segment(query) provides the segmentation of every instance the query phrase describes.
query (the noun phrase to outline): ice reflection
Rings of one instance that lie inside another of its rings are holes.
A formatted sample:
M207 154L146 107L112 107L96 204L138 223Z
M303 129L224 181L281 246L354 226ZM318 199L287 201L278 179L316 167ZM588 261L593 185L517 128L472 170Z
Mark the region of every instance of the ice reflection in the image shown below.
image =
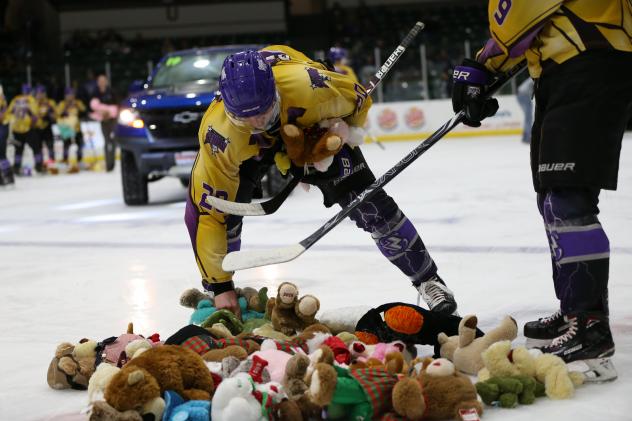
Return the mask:
M128 303L130 311L129 316L129 321L133 322L134 326L134 332L137 333L143 334L151 330L149 314L149 310L151 306L151 295L149 289L150 283L148 280L142 277L135 277L128 280L126 290L128 294L125 298Z

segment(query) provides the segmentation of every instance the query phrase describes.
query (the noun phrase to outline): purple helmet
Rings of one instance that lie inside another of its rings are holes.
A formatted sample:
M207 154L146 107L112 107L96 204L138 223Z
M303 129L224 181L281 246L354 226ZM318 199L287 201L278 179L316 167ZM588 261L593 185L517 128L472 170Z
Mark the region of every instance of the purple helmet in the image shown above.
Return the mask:
M27 95L31 94L31 86L27 83L23 83L21 87L21 91L22 95Z
M35 94L46 94L47 92L45 85L39 84L35 86Z
M339 62L343 59L348 57L348 53L347 49L339 47L331 47L328 53L328 59L333 63Z
M75 95L75 90L71 87L66 87L64 90L64 95L68 96L69 95Z
M227 111L237 117L250 117L261 113L269 109L276 97L276 91L274 78L271 67L265 60L261 53L255 50L248 50L227 56L223 64L219 85L222 98Z

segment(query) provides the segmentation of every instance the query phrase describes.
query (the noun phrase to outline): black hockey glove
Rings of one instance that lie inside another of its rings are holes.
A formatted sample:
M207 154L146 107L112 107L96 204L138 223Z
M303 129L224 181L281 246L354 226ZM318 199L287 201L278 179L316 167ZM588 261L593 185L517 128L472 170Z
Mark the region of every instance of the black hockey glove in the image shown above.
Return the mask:
M481 64L473 60L465 58L461 66L455 68L453 74L452 102L454 112L464 111L466 117L463 124L473 127L477 127L481 126L481 121L488 117L495 115L499 107L497 99L486 97L487 89L492 80L492 74Z

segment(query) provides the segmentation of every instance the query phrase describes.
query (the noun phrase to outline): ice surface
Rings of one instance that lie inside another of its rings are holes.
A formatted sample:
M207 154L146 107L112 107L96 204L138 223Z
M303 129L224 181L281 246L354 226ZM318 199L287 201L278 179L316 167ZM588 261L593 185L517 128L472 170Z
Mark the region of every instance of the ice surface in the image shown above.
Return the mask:
M176 179L166 179L150 185L151 206L126 208L121 199L119 168L115 172L19 178L15 189L0 189L0 360L0 420L46 419L51 415L76 412L85 407L87 392L51 390L46 383L46 370L58 343L88 337L98 340L123 333L131 320L137 332L148 335L158 331L164 339L186 323L191 312L178 304L182 290L199 286L199 276L183 221L185 191ZM386 187L407 215L413 220L439 267L441 275L456 294L461 314L476 313L484 328L492 326L506 314L512 314L520 324L556 310L546 241L530 182L528 148L515 137L442 140ZM532 406L510 410L488 409L483 420L632 420L632 305L632 136L623 144L618 192L602 192L600 217L612 245L610 293L613 331L618 349L614 359L620 378L612 384L583 386L572 401L539 400ZM414 292L405 276L380 255L369 236L346 220L306 253L291 263L243 271L236 276L237 285L275 288L283 279L296 282L302 292L320 296L323 309L362 304L374 305L397 300L416 302ZM297 191L276 214L266 217L246 217L242 243L244 248L292 245L313 232L337 210L323 208L319 191ZM365 154L376 175L382 173L415 146L411 143L386 143L386 150L367 144Z

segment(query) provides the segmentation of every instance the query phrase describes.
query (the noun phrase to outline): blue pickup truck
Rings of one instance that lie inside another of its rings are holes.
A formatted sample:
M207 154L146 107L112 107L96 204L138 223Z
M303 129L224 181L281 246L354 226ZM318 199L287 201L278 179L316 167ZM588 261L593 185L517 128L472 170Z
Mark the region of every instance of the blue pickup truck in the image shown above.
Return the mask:
M164 56L147 80L138 84L137 91L131 92L122 104L115 133L115 139L121 149L121 165L124 202L129 205L142 205L148 203L148 183L158 180L166 176L178 177L184 186L188 185L192 166L199 148L197 133L203 115L216 94L223 59L229 54L249 48L260 48L252 45L235 45L178 51ZM275 194L275 190L284 183L275 172L270 171L266 176L263 184L268 194Z

